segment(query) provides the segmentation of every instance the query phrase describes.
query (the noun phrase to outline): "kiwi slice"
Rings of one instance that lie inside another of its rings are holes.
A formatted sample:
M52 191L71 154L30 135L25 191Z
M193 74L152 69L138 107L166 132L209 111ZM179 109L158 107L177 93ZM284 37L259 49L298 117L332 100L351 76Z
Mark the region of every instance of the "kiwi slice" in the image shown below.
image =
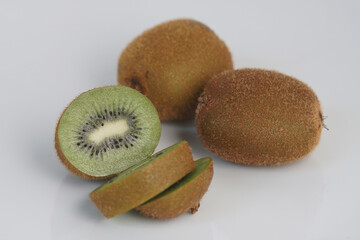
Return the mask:
M118 66L118 84L131 87L139 91L148 97L153 103L157 109L161 120L180 120L194 117L197 103L197 99L200 95L206 83L215 75L225 70L233 69L233 65L230 53L225 43L208 27L202 23L191 19L177 19L160 24L146 31L131 42L122 53L119 59Z
M63 164L75 175L88 179L95 179L106 178L122 171L132 166L145 159L152 154L158 143L161 132L161 127L159 118L156 109L146 97L138 92L130 88L117 86L111 86L91 90L82 94L72 101L62 114L58 122L55 135L55 147L58 155Z
M204 146L213 153L229 161L249 165L278 165L288 163L301 158L310 153L318 145L323 125L323 115L319 100L313 90L306 84L294 78L278 72L260 69L243 69L232 71L226 71L214 77L206 86L199 100L196 119L197 132Z
M190 210L192 214L195 213L200 205L200 200L206 192L211 182L213 175L213 161L209 156L195 161L196 166L195 169L175 184L166 190L137 208L136 209L141 213L148 216L159 219L165 219L177 217Z
M195 164L188 143L184 141L182 141L155 154L144 161L126 170L110 180L88 195L105 217L110 218L136 207L162 192L187 174L195 168Z

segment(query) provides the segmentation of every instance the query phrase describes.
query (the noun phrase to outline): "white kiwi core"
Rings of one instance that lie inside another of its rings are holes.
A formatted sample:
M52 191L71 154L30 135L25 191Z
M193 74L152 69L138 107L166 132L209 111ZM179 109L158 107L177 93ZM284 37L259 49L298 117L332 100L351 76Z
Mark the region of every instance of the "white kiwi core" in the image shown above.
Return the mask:
M108 122L104 122L102 126L96 129L89 134L88 138L89 140L95 142L93 143L99 144L105 140L105 139L110 138L116 136L123 136L130 129L128 124L126 120L124 119L119 119L119 120Z

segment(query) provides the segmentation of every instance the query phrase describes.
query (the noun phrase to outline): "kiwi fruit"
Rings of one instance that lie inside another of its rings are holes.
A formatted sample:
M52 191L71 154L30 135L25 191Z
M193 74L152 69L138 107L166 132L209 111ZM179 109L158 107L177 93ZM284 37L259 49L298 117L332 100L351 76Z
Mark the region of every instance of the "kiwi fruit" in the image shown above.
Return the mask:
M232 162L249 165L278 165L288 163L303 157L311 152L319 142L323 124L323 115L319 101L316 95L308 85L294 78L275 71L248 68L234 71L226 71L216 76L208 82L200 98L196 113L196 124L197 132L204 146L217 156Z
M55 136L55 148L58 156L67 169L74 174L85 179L96 179L107 178L128 168L145 159L152 154L158 143L161 132L161 127L159 118L156 110L150 100L135 90L127 87L117 86L110 86L91 90L82 94L72 101L62 114L57 124Z
M110 218L136 207L162 192L179 180L195 168L195 164L188 144L184 140L155 154L144 161L126 170L96 189L89 195L92 200L105 217Z
M195 213L200 205L200 200L206 192L211 182L213 175L213 162L211 158L207 157L195 161L196 168L188 174L182 179L160 194L135 209L144 215L159 219L165 219L177 217L190 210L192 214Z
M160 120L180 120L194 117L197 103L197 99L200 95L206 82L215 75L225 70L233 69L233 65L230 52L224 42L209 28L205 25L197 21L189 19L179 19L166 22L152 28L146 31L130 43L122 53L118 62L118 84L130 87L135 89L147 96L155 106L159 113Z

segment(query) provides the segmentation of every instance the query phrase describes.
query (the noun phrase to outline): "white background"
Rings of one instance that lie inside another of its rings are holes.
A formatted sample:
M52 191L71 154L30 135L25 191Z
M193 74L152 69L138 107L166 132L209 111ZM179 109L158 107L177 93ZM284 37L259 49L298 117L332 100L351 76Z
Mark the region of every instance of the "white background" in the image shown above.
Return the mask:
M360 71L360 1L194 1L92 1L88 0L40 1L28 1L0 0L0 142L1 152L0 239L222 239L260 239L325 240L360 239L360 149ZM180 17L195 18L212 28L227 44L232 53L236 68L251 67L274 69L301 79L313 88L321 101L329 132L324 129L319 146L311 155L295 163L279 167L247 167L230 163L216 157L203 148L197 136L193 121L163 123L163 131L158 150L184 139L190 142L195 157L214 156L214 181L201 203L200 211L194 215L187 214L169 221L152 220L132 211L111 219L105 219L89 200L88 193L101 183L82 180L68 173L57 158L53 146L54 131L58 117L70 101L80 93L99 86L116 84L117 60L121 52L129 42L143 31L161 22Z

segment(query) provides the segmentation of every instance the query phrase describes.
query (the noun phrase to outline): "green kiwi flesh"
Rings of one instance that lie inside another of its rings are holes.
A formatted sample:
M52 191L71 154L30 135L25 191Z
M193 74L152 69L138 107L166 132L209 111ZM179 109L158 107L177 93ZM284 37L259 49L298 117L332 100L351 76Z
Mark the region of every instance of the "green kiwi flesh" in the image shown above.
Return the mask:
M117 86L111 86L91 90L82 94L78 97L65 109L58 122L55 135L55 146L58 156L66 167L75 175L88 179L106 178L125 170L143 160L152 154L158 143L161 132L161 127L159 118L156 110L152 103L145 96L130 88Z

